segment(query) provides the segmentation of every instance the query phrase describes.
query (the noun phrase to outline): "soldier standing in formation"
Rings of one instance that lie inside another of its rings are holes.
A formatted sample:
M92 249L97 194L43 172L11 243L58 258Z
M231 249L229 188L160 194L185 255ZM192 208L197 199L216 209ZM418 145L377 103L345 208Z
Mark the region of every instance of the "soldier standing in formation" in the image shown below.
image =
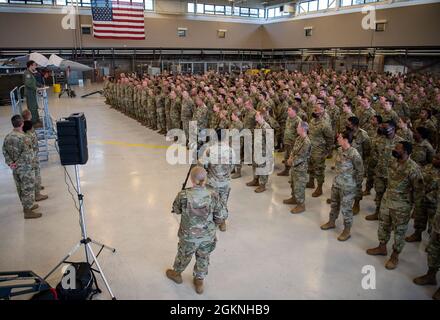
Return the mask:
M331 158L337 134L346 131L353 135L350 149L356 149L364 165L366 180L365 190L362 194L357 182L352 209L353 215L359 212L362 196L369 196L374 185L376 208L374 214L368 215L367 220L380 220L381 240L386 240L390 223L397 226L396 249L386 267L395 267L402 245L404 223L400 223L408 216L406 206L402 215L392 197L394 189L401 190L395 184L393 150L406 141L413 146L408 167L415 163L421 172L427 192L418 199L413 199L413 204L422 203L414 209L414 233L406 238L407 242L420 241L424 229L433 234L433 212L439 208L434 195L437 189L438 172L434 155L440 137L440 78L417 74L394 76L367 71L348 71L339 73L331 70L321 70L304 73L298 71L261 73L256 75L240 74L222 75L212 72L201 75L171 75L166 73L154 76L120 75L120 79L106 80L112 82L105 85L106 100L115 108L135 118L153 129L164 133L164 129L183 128L188 137L190 120L196 120L200 128L249 130L253 132L255 128L274 129L277 147L285 150L283 159L284 167L278 175L291 177L292 196L286 203L298 203L291 211L296 214L305 210L302 183L306 174L304 168L310 173L307 188L315 188L315 179L318 184L312 195L318 198L323 192L326 157ZM311 150L310 157L300 146L301 140L298 127L300 121L308 121ZM258 188L254 191L263 192L266 188L268 174L254 175L254 180L247 184ZM241 163L235 166L235 172L231 178L239 178L243 175ZM335 155L337 173L342 168L339 148ZM340 198L342 214L350 218L350 211ZM340 235L341 240L348 239L350 233L347 227L347 232ZM301 161L301 166L290 168L296 161ZM332 190L344 188L334 183ZM253 167L254 174L258 166L254 160ZM333 213L339 202L334 200ZM299 159L308 159L308 167L304 162ZM299 150L298 155L292 149Z
M382 204L380 210L378 235L379 243L378 247L366 250L368 255L387 255L387 244L390 239L391 233L394 230L394 242L392 255L385 265L387 269L396 269L398 262L398 258L405 244L405 236L411 216L412 210L420 210L421 202L423 198L424 190L423 177L419 167L410 157L412 150L411 142L401 141L395 144L392 151L392 157L395 159L390 159L390 164L387 171L387 187L382 200Z
M306 208L305 205L305 190L308 177L308 163L311 152L311 143L308 135L309 127L307 123L303 121L300 121L297 126L297 136L288 158L286 162L290 169L291 198L284 200L283 203L297 205L291 211L291 213L296 214L304 212Z
M364 170L362 158L357 150L351 144L353 141L353 131L346 131L338 136L337 141L339 146L335 159L335 168L336 174L334 178L331 190L331 209L328 222L320 227L323 230L328 230L336 227L335 223L341 210L344 220L344 230L338 237L338 241L347 241L351 236L351 230L353 222L353 213L352 208L356 197L361 192Z
M35 156L31 138L23 132L24 121L20 115L14 115L11 119L13 130L5 137L3 145L3 153L7 165L11 168L19 197L23 207L24 217L26 219L31 219L40 218L42 214L33 210L38 209L38 205L34 204L35 200L35 181L34 158Z

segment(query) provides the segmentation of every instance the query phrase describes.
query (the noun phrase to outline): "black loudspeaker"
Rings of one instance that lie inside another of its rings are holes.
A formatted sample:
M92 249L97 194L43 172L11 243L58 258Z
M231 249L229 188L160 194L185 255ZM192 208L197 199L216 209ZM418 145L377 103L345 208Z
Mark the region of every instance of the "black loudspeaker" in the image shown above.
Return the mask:
M57 126L57 132L59 152L62 165L83 165L88 161L87 130L86 119L83 113L73 113L69 117L60 119L56 124Z

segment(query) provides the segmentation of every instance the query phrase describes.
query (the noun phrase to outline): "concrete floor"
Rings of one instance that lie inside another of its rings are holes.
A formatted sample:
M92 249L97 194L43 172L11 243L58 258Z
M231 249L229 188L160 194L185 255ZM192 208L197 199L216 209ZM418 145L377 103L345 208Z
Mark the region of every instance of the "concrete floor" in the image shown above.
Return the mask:
M289 212L290 207L281 202L291 194L286 177L271 176L268 191L262 194L256 194L244 184L251 179L251 167L244 168L244 177L233 181L229 204L230 216L227 233L218 233L218 247L211 257L211 263L203 296L197 296L192 287L192 262L184 274L184 283L179 286L165 278L164 270L171 266L176 253L178 220L170 211L172 202L186 175L189 166L171 166L165 162L165 138L105 105L102 97L92 96L84 99L50 98L51 113L55 119L77 112L84 112L88 122L89 162L81 167L82 189L84 195L89 235L99 241L117 248L117 253L102 252L100 260L116 296L122 299L429 299L434 291L433 287L418 287L412 283L412 278L425 272L426 268L425 240L422 244L406 244L398 269L391 271L384 269L385 257L369 257L364 250L377 244L377 222L367 222L363 217L374 210L373 195L361 202L361 214L355 217L352 238L343 244L335 239L343 227L340 217L337 230L320 231L320 224L327 221L329 208L325 201L330 193L332 173L328 170L324 196L317 199L311 198L311 190L307 190L307 213L293 216ZM43 183L50 198L40 203L43 219L24 221L11 172L1 159L0 166L0 270L32 270L44 276L79 239L78 216L64 181L63 168L56 153L52 151L49 162L41 163ZM376 290L362 290L362 267L370 264L376 268ZM0 109L0 143L10 130L11 108L3 105ZM60 270L51 277L51 283L56 284L62 275ZM96 88L77 89L78 95ZM98 299L108 299L108 294L103 292ZM276 171L282 168L277 160ZM76 254L76 260L81 260L81 254Z

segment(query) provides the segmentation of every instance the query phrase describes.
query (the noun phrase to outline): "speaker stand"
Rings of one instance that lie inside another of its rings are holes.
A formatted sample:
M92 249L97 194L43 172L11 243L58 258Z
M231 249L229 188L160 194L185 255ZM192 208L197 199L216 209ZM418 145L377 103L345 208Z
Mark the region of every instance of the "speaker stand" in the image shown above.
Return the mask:
M91 266L96 263L97 268L100 275L113 301L116 299L107 280L99 262L98 257L102 250L106 249L114 253L116 252L116 249L103 244L99 242L93 240L87 236L87 232L85 218L85 212L83 203L84 197L81 193L79 170L78 165L74 165L75 172L77 188L76 188L79 204L80 225L81 229L81 239L72 249L66 256L62 258L60 262L42 279L46 280L63 264L67 263L67 260L83 245L84 247L85 255L87 263L90 263L90 257L92 261ZM92 248L91 243L92 243L101 247L97 255L94 252Z

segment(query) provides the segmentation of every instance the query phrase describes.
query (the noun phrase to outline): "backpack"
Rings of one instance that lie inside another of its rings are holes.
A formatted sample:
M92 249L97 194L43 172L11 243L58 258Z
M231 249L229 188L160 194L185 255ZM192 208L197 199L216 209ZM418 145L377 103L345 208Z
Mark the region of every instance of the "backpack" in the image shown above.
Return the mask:
M57 285L56 290L57 291L59 300L91 300L94 295L101 292L97 285L95 276L92 268L90 264L85 262L73 262L69 263L74 267L75 271L75 276L76 284L75 289L67 289L63 288L62 281ZM63 278L69 274L66 270L63 276ZM96 289L93 288L95 284Z

